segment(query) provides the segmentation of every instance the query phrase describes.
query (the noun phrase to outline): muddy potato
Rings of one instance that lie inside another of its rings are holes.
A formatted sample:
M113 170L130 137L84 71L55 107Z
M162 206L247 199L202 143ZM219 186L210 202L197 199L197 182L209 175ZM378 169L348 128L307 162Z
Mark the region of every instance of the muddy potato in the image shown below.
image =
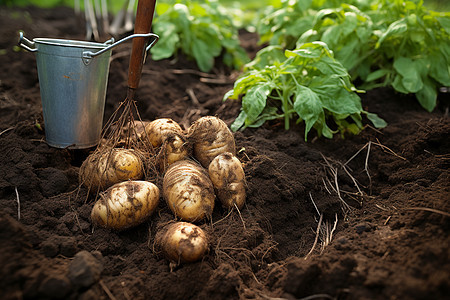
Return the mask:
M209 247L207 235L205 233L201 228L193 224L186 222L175 222L167 225L156 234L155 243L160 250L162 251L166 258L177 265L181 263L198 261L203 258Z
M101 194L99 200L95 203L91 213L91 219L94 225L116 230L123 230L140 224L146 220L155 210L158 205L160 196L160 191L156 185L147 181L125 181L114 185Z
M212 160L218 155L225 152L229 152L235 155L236 149L234 137L231 131L226 124L219 118L211 116L207 116L199 119L191 125L188 131L188 137L193 146L193 156L207 169Z
M228 208L232 208L236 205L239 209L242 208L245 202L246 195L245 184L245 174L241 163L237 157L228 152L225 152L215 157L209 166L208 171L211 180L215 189L217 197L224 207Z
M176 133L171 133L167 135L167 136L159 151L156 159L159 165L160 170L163 172L172 164L177 161L187 159L190 154L191 150L187 141L184 135L174 134Z
M152 121L145 126L145 131L153 147L160 147L168 135L168 134L173 133L181 135L183 134L183 131L179 124L169 118L161 118Z
M165 174L163 180L163 196L169 207L176 216L186 221L194 222L202 220L206 217L210 217L214 208L215 195L212 183L205 169L198 164L189 160L181 160L170 165Z
M143 167L143 163L137 152L131 149L116 148L101 152L94 152L93 154L89 155L80 168L79 177L79 182L93 190L101 189L105 189L116 183L117 183L127 180L133 180L142 179L144 174Z

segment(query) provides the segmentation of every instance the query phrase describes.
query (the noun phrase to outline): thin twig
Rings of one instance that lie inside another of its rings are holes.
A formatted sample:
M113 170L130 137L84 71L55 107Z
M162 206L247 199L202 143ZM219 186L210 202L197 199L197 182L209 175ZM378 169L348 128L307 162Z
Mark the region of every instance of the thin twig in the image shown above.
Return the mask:
M321 226L322 221L323 217L323 214L321 214L320 217L319 222L317 227L315 240L311 249L305 257L304 259L307 260L313 251L317 243Z
M443 215L447 217L450 217L450 213L435 209L424 207L409 207L404 209L411 210L421 210L436 213Z
M198 99L195 94L192 88L188 88L187 87L186 92L192 101L195 106L199 106L200 105L200 101L199 103Z
M82 234L84 234L83 230L79 221L78 215L76 211L73 212L75 212L74 217L80 230Z
M382 145L377 138L377 141L378 143L373 142L373 144L378 146L382 148L383 150L387 150L389 152L393 155L401 159L406 161L407 159L397 154L392 150L386 146Z
M331 242L333 237L333 235L337 227L338 221L338 217L336 212L335 216L335 220L334 225L330 233L330 238L329 242Z
M348 170L347 167L343 166L342 167L342 168L345 172L350 178L353 182L355 187L356 187L358 191L360 196L363 196L364 195L359 186L356 180L351 174Z
M376 207L380 209L385 211L389 211L389 210L383 207L378 204L375 204Z
M21 218L20 207L20 200L18 190L16 186L15 189L17 203L18 215L18 220L22 219Z
M317 213L318 213L319 217L321 215L318 208L313 199L311 192L309 192L309 195L312 202L315 208Z
M5 133L13 129L14 129L14 127L10 127L6 129L1 132L0 131L0 136Z
M331 194L330 190L328 188L326 183L324 179L322 178L323 183L325 187L325 188L329 194Z
M370 142L368 143L367 143L361 148L350 158L343 164L346 165L358 155L361 151L367 147Z
M234 203L234 207L235 207L237 211L243 225L244 230L246 230L246 228L245 223L243 219L240 211L236 203Z
M111 300L116 300L117 298L113 295L109 289L103 281L104 280L100 280L99 283L102 288Z
M232 211L231 209L226 216L220 219L211 225L214 226L219 223L226 219L227 217L231 215Z
M369 141L368 146L368 148L365 163L365 167L364 169L369 179L369 193L371 196L372 192L372 182L371 177L369 173L368 166L369 157L371 146L371 141Z
M275 243L275 244L271 246L266 250L261 259L261 263L263 263L264 259L264 258L269 251L270 250L278 245L278 243Z
M174 69L170 71L174 74L189 74L196 75L202 77L204 77L215 78L216 76L212 74L207 73L192 69Z
M225 78L208 78L202 77L198 80L200 80L200 82L212 84L231 84L235 81L233 79Z

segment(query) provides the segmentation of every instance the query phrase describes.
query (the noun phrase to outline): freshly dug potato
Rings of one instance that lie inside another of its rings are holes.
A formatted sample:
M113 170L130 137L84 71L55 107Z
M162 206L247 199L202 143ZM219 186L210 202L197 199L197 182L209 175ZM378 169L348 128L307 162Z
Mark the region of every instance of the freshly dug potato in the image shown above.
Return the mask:
M115 148L126 147L127 144L134 143L141 139L146 140L145 127L151 122L149 121L134 120L133 122L130 122L124 125L122 129L120 130L117 124L112 125L110 129L112 133L118 131L120 135L119 141L115 141L107 138L102 138L100 142L100 146L107 147L113 145Z
M210 164L208 169L209 175L215 189L217 197L224 207L228 208L232 208L236 205L240 209L244 205L246 196L245 183L245 174L241 163L238 158L229 152L225 152L215 157Z
M207 235L205 233L201 228L193 224L186 222L175 222L165 226L165 227L156 234L155 241L158 248L162 251L166 258L177 265L184 262L194 262L203 258L209 247Z
M94 190L98 189L105 189L116 183L128 180L142 179L144 174L143 169L143 163L137 152L131 149L115 148L110 150L101 152L95 152L92 154L85 160L80 168L79 177L79 182Z
M235 155L236 149L234 137L231 131L228 127L225 122L218 118L213 116L207 116L199 119L191 125L188 131L188 136L193 146L193 156L207 169L212 160L218 155L225 152L229 152Z
M160 191L156 185L147 181L125 181L114 185L101 194L99 199L95 204L91 213L91 219L94 225L116 230L123 230L140 224L146 220L155 210L158 205L160 196Z
M163 178L163 195L169 207L175 215L186 221L194 222L202 220L206 217L210 217L214 208L215 195L212 183L205 169L193 161L186 160L176 162L169 166Z
M168 134L173 133L183 135L183 131L179 124L169 118L161 118L150 122L150 123L145 126L145 131L153 147L160 147L168 135Z
M160 170L163 172L167 169L167 167L177 161L187 159L190 154L190 148L184 135L174 134L176 133L169 133L166 138L160 149L156 159L159 165Z

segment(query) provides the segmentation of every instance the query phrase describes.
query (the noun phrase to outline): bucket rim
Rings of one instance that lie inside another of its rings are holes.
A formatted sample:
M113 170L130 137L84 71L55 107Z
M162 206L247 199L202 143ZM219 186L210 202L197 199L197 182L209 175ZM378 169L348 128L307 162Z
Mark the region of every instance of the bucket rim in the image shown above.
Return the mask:
M51 38L34 38L33 41L38 44L42 44L46 45L63 47L80 48L86 48L103 49L109 46L108 44L95 42L86 41L78 40L65 39Z

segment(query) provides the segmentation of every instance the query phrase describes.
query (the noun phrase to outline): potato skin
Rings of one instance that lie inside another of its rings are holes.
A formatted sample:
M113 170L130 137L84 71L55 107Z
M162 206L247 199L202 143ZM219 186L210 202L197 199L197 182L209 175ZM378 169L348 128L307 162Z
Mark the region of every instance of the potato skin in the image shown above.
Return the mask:
M156 158L159 165L159 169L164 173L167 168L172 164L177 161L183 160L187 159L191 152L191 148L184 135L181 135L173 133L169 133L166 138L161 147Z
M162 145L168 134L173 133L183 135L183 131L180 125L173 120L169 118L159 118L161 119L156 119L152 121L145 126L145 131L153 147L159 147Z
M144 169L142 159L138 156L137 152L131 149L115 148L113 149L101 152L94 152L84 161L80 168L79 177L79 181L90 189L95 190L99 189L102 190L107 188L116 183L122 182L126 180L133 180L142 179L144 175Z
M229 208L233 208L235 203L239 209L243 207L246 197L246 192L245 188L246 184L245 179L245 174L241 163L238 158L229 152L225 152L215 157L210 164L208 169L209 175L215 189L217 197L224 207Z
M99 200L95 203L91 213L91 219L94 225L115 230L122 230L139 225L152 215L158 205L160 196L159 188L153 183L146 181L125 181L114 185L101 194Z
M186 222L175 222L167 225L156 234L155 241L158 248L162 251L166 258L177 265L180 263L193 262L200 260L206 253L209 247L208 239L206 233L199 227L193 224Z
M192 124L188 130L188 138L193 146L193 156L207 169L212 160L218 155L225 152L229 152L235 155L236 153L236 148L233 134L224 121L214 116L206 116L199 119Z
M163 196L169 207L176 216L186 221L194 222L202 220L206 217L210 217L214 208L215 195L212 183L205 169L195 162L188 160L183 160L176 162L169 166L163 178Z

